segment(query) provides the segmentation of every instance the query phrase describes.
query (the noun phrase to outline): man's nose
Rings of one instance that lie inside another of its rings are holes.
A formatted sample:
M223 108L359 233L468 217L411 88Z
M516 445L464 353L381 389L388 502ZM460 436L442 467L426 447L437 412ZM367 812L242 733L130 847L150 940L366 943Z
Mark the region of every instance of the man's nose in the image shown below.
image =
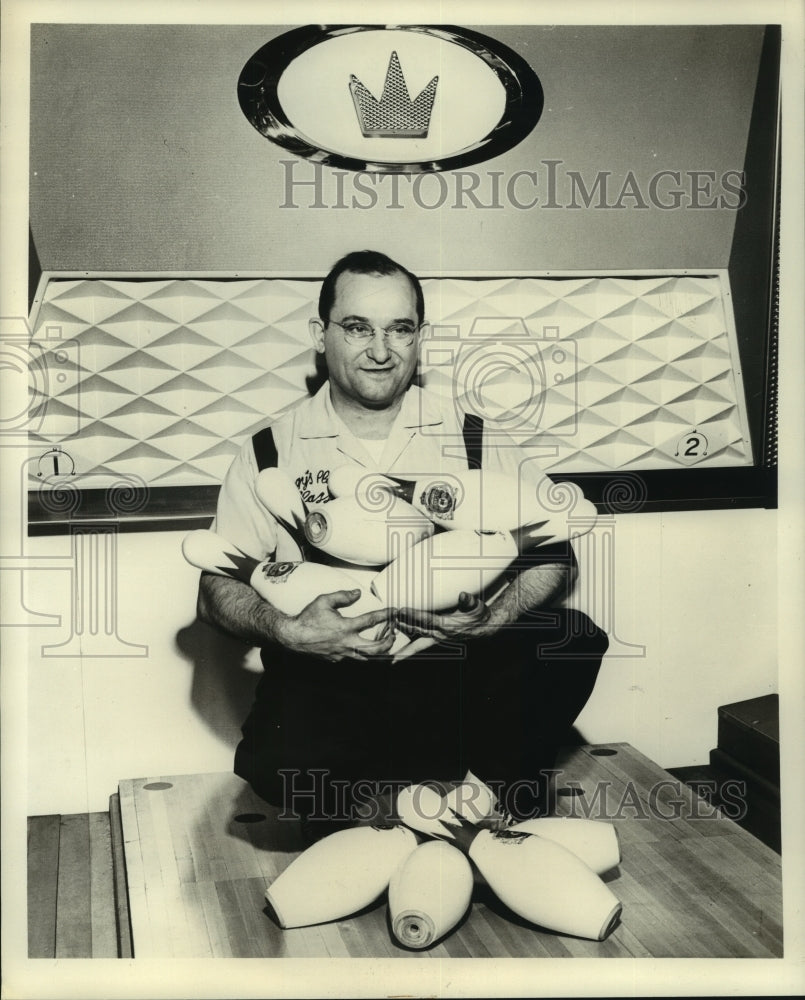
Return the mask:
M373 337L367 349L368 355L377 363L384 363L390 355L384 330L378 328L373 333Z

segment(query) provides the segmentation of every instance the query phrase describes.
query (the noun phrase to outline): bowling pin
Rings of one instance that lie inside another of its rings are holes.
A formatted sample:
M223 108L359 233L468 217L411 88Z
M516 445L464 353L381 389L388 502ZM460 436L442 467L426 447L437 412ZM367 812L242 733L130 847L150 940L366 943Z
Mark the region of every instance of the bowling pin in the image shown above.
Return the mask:
M339 568L306 562L274 562L268 559L259 561L247 555L216 533L207 529L198 529L185 536L182 545L183 555L188 562L202 570L236 579L248 584L266 601L285 614L296 615L319 595L336 591L361 589L359 584L353 577ZM368 590L362 590L360 599L352 605L339 609L348 618L383 607Z
M476 596L492 585L521 553L561 539L548 521L503 532L489 532L462 530L443 532L427 538L405 550L392 562L378 573L371 584L371 589L385 605L437 612L456 607L461 591Z
M268 887L265 896L273 915L282 928L291 928L322 923L346 917L371 904L387 889L391 877L418 844L418 839L411 830L399 825L357 826L335 832L315 843L295 859Z
M443 841L430 840L419 845L404 861L391 877L388 899L389 913L392 932L400 943L412 949L423 949L430 946L454 928L464 915L470 904L474 881L472 869L466 857L454 847Z
M328 489L333 498L352 497L357 499L369 510L385 509L389 501L389 497L397 490L397 484L394 479L361 466L343 465L332 470L328 479Z
M266 509L289 534L299 550L300 560L305 558L304 524L308 513L306 506L293 482L287 474L274 466L261 471L255 481L255 490L259 500Z
M401 821L415 830L450 842L467 854L498 898L515 913L527 920L559 933L599 940L605 939L617 923L623 906L601 879L576 856L558 843L521 831L506 829L494 831L479 827L456 815L431 787L421 785L404 788L397 797L396 808Z
M514 823L500 810L496 796L483 781L469 771L463 781L443 797L443 802L459 816L476 823L497 819L509 829L533 834L560 844L578 857L596 874L601 875L618 865L621 859L620 845L615 827L609 823L574 817L540 817Z
M572 520L568 520L567 514L545 508L538 498L533 484L521 483L519 479L499 472L479 469L423 476L413 480L401 478L391 474L373 474L355 466L342 466L332 472L327 486L335 496L352 494L369 504L379 506L381 491L385 490L406 501L441 527L450 530L481 530L506 531L547 519L553 520L555 530L564 537L583 534L591 530L597 517L596 509L573 484L563 484L563 490L575 490L578 494L571 511Z
M435 525L403 500L389 496L390 504L381 512L373 514L355 497L344 496L322 505L308 514L303 528L307 541L334 558L359 565L386 566L400 551L434 534Z
M596 874L601 875L617 866L621 860L620 844L616 830L613 824L602 821L595 821L578 817L540 817L512 824L507 829L533 834L561 845L579 858Z
M492 818L497 814L502 815L498 810L498 803L496 797L489 787L469 770L463 781L443 796L443 802L459 816L472 822L476 823Z

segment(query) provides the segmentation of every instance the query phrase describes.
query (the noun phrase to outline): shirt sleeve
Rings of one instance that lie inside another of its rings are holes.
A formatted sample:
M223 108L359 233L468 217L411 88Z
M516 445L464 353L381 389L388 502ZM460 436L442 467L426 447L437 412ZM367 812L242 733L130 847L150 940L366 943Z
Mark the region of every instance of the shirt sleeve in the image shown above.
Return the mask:
M249 555L259 560L265 559L276 551L278 541L276 522L257 497L255 489L255 482L258 471L250 438L244 444L233 461L225 477L219 493L216 516L212 527L217 533Z

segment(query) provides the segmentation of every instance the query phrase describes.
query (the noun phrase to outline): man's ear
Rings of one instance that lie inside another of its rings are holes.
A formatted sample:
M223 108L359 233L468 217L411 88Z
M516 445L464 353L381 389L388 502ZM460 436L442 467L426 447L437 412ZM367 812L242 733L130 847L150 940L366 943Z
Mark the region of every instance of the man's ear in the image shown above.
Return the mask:
M309 331L315 350L320 354L324 354L324 325L319 318L309 319Z

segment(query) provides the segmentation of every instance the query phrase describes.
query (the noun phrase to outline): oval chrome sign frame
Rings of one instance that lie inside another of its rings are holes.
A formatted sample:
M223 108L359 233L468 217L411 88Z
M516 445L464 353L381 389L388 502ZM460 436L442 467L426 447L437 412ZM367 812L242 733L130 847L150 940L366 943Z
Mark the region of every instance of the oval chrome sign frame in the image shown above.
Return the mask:
M424 173L462 168L502 154L520 143L534 128L543 112L544 98L541 82L529 64L509 47L485 35L457 26L386 25L330 26L311 25L287 31L260 48L245 64L238 81L238 99L244 116L261 135L291 153L324 165L355 171L382 173ZM500 112L483 133L443 156L388 155L389 140L425 137L437 92L439 65L427 86L415 86L413 96L408 94L403 73L395 50L388 59L385 85L381 85L365 86L348 65L343 68L345 86L350 90L356 123L365 139L380 137L386 151L383 156L359 155L345 143L311 138L292 118L280 99L282 75L316 46L368 32L408 33L460 47L465 64L467 54L479 60L500 91ZM406 105L400 122L400 88ZM385 114L395 125L378 120Z

